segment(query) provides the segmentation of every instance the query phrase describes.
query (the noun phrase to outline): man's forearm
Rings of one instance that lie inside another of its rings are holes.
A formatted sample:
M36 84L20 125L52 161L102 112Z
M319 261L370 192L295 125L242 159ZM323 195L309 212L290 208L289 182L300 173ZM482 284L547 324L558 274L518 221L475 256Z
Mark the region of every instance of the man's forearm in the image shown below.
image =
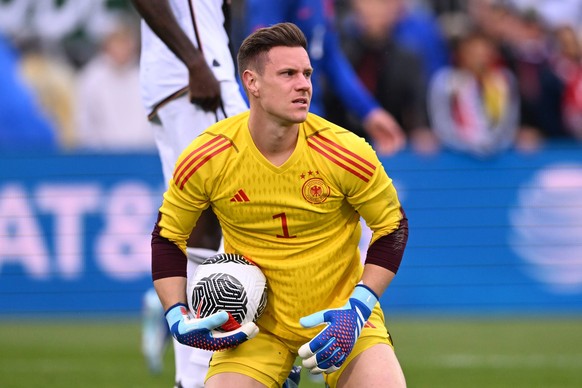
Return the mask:
M374 264L366 264L362 275L361 282L368 287L379 297L383 294L390 284L395 276L394 273L387 269Z
M132 0L134 6L138 12L151 29L184 64L189 68L202 59L201 51L197 49L179 25L173 13L167 0Z
M186 292L186 278L182 277L169 277L167 278L159 279L154 281L154 287L165 311L166 311L175 304L180 302L185 304L187 303Z

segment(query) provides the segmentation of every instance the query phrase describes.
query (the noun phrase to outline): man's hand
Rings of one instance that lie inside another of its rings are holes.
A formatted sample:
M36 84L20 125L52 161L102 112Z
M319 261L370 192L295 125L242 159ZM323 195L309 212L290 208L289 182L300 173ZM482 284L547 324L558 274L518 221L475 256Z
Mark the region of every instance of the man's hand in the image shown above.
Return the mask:
M201 53L195 63L188 66L189 74L189 94L190 102L199 106L204 110L214 112L219 108L221 101L221 93L220 84L207 64Z
M138 0L132 0L134 6L140 15L152 30L185 65L189 73L189 96L191 103L199 105L204 111L216 111L220 105L220 85L207 63L201 50L195 46L180 26L168 1Z
M220 105L220 85L207 63L201 50L195 46L180 26L168 1L138 0L131 0L140 15L152 30L185 65L189 72L189 97L191 102L200 106L204 111L216 111Z
M347 303L342 308L325 310L300 319L300 324L307 329L322 324L328 325L322 331L309 342L301 346L298 352L299 356L303 359L302 363L305 368L309 369L312 374L318 374L324 372L330 373L338 370L351 352L357 339L361 333L363 327L370 316L373 309L378 300L373 291L364 285L357 285Z
M258 333L259 329L253 322L247 323L235 330L227 332L221 332L214 330L219 327L227 321L229 317L227 312L222 311L201 319L190 318L187 306L182 303L177 303L169 309L165 314L166 319L173 337L182 344L206 350L214 351L232 348L253 337Z
M402 129L393 117L385 110L381 108L377 108L368 114L364 120L363 124L365 130L374 142L374 146L379 154L391 155L401 150L406 145L406 137Z

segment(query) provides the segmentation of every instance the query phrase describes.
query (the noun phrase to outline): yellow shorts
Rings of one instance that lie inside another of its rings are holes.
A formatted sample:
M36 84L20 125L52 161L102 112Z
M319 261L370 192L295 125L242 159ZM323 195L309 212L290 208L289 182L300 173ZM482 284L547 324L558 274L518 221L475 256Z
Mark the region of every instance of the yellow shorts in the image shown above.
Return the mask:
M230 372L243 374L252 378L271 388L278 388L282 386L296 360L298 348L304 343L282 339L262 329L256 337L238 346L237 348L219 352L215 352L210 362L210 367L206 379L219 373ZM353 359L365 350L377 344L386 344L393 346L392 341L385 324L384 315L378 303L372 313L354 347L347 359L339 370L330 374L324 374L325 381L331 388L335 387L342 372Z

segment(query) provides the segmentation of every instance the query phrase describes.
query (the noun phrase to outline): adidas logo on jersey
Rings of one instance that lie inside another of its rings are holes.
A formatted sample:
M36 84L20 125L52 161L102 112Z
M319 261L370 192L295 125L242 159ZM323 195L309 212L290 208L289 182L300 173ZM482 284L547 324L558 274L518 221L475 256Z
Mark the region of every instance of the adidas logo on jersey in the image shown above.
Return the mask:
M230 200L230 202L250 202L250 200L246 194L241 188Z

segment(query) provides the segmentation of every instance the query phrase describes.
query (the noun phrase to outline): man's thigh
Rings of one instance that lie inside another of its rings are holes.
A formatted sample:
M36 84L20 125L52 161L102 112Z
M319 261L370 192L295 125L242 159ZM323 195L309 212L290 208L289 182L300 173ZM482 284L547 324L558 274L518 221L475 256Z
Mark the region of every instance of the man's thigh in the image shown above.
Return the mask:
M211 382L217 386L221 386L226 380L220 378L233 373L247 376L261 383L267 387L280 387L288 376L296 357L285 343L278 338L267 332L261 331L256 337L247 341L233 349L214 353L210 363L210 367L207 377L207 383ZM244 385L240 380L239 382L236 386Z
M379 373L379 377L384 378L389 369L395 368L400 371L400 367L394 353L392 339L386 327L384 316L379 304L377 304L374 309L371 316L364 326L363 330L352 351L340 369L336 372L324 375L326 383L331 387L349 387L374 386L375 375ZM381 386L386 387L386 380L379 380ZM351 384L346 385L346 381Z
M340 377L337 383L337 387L346 388L367 387L398 388L402 388L406 387L405 377L393 348L385 344L378 344L367 349L352 360Z

